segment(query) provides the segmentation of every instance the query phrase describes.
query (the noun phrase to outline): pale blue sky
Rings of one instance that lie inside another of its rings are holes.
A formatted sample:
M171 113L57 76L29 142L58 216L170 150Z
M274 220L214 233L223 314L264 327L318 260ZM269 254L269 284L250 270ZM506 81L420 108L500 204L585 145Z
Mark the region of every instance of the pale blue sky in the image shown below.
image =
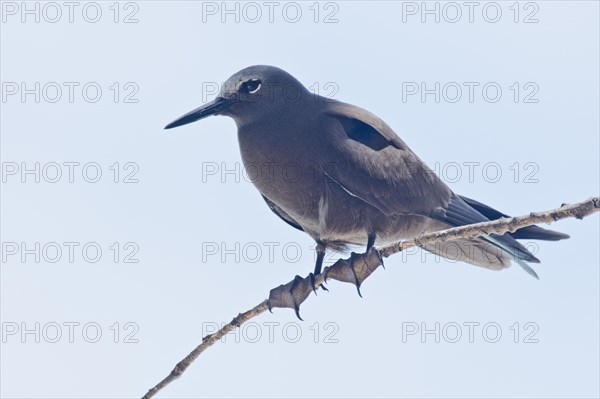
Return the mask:
M2 92L1 155L3 163L1 305L2 333L1 396L13 398L113 398L141 396L199 343L204 332L264 300L271 288L313 270L312 239L281 222L270 212L252 185L243 179L234 122L220 116L168 132L162 126L205 101L208 89L249 64L271 64L286 69L307 85L378 114L458 192L516 216L581 200L599 193L599 27L597 2L499 2L500 19L494 24L496 5L483 1L471 11L460 3L461 18L454 24L456 7L439 2L440 22L422 11L420 2L382 2L278 3L269 23L268 8L258 1L262 18L253 24L255 10L239 3L239 15L222 13L221 3L144 1L128 3L98 2L102 14L94 24L96 7L82 2L73 11L73 23L63 5L59 21L55 10L39 3L39 24L33 14L22 15L21 2L2 2L1 69ZM301 308L304 322L297 321L292 311L278 309L257 319L239 334L213 347L158 397L599 397L599 218L595 215L583 221L567 220L551 226L572 236L568 241L532 244L542 263L535 266L541 281L534 280L517 267L497 273L415 252L392 258L363 285L361 300L352 286L333 282L329 292L310 297ZM434 88L440 82L440 102L405 91L417 87ZM503 90L496 103L482 93L484 86ZM40 243L39 264L31 253L21 260L23 242L28 250ZM39 162L40 183L21 169L34 167ZM39 323L39 344L34 333L22 335L22 328L34 330ZM438 323L440 334L420 334ZM461 99L452 103L457 85L463 90ZM39 82L40 103L35 103L35 82ZM468 85L474 86L473 102L468 101ZM74 248L73 263L69 262L68 244ZM52 184L58 165L62 177ZM103 254L92 264L98 246ZM21 98L23 87L34 92ZM462 335L455 344L457 325Z

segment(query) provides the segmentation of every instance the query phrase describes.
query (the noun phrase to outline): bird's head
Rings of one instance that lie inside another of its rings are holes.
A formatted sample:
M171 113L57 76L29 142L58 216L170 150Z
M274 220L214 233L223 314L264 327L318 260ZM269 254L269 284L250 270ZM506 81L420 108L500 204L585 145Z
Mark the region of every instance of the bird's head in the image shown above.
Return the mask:
M275 113L283 113L307 99L312 95L300 82L287 72L277 67L261 65L256 65L245 68L231 76L223 85L217 97L213 100L189 112L167 125L164 129L169 129L191 123L212 115L224 115L232 117L238 125L252 122Z

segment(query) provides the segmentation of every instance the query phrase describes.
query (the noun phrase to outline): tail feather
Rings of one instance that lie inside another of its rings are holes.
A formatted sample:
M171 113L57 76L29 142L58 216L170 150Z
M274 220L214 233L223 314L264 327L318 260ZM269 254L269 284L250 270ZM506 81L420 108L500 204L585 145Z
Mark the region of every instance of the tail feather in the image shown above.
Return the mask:
M529 274L535 278L539 278L536 273L526 262L541 263L538 259L515 239L519 238L524 239L558 240L568 238L568 235L534 226L530 226L518 230L513 233L506 233L501 235L493 234L486 236L482 236L477 240L472 240L465 244L470 245L477 241L491 245L501 250L502 254L488 255L494 252L490 248L486 249L481 244L474 246L478 249L475 253L493 260L495 255L496 260L491 262L483 260L481 256L476 259L473 255L467 257L467 262L494 269L507 267L511 260L517 263ZM465 197L453 195L447 206L443 209L438 209L429 216L450 226L461 226L500 218L509 216L475 200ZM436 248L425 248L431 252L440 253ZM461 250L466 245L460 245Z
M485 241L481 239L458 239L434 244L424 245L423 249L454 262L461 261L478 266L493 270L501 270L510 267L512 257L503 249L494 244Z
M535 271L521 258L519 254L514 247L506 245L505 243L493 236L483 237L484 240L496 245L501 248L507 252L511 255L513 260L526 272L533 277L539 280L539 277Z
M509 234L516 239L528 239L552 241L556 241L569 238L569 235L537 226L529 226L517 230L514 232ZM485 216L490 220L495 220L504 217L511 217L478 201L462 196L460 196L467 204Z

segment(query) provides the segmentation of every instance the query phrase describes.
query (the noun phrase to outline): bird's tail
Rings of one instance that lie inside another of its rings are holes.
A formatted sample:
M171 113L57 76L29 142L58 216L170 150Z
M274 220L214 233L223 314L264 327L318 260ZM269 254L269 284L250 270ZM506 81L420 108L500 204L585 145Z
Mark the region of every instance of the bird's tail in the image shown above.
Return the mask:
M556 241L569 238L569 235L559 232L539 227L534 225L535 226L530 226L519 229L509 235L516 239L529 239L551 241ZM462 196L460 196L466 203L490 220L495 220L504 217L511 217L484 204L472 199Z
M520 249L521 245L517 243L517 249L507 243L504 236L488 236L475 239L459 239L431 245L425 245L423 248L428 251L453 262L461 261L493 270L500 270L509 267L512 260L517 263L529 274L537 279L537 275L520 254L525 255L529 262L538 263L538 259L525 249Z
M506 233L502 235L493 234L470 240L465 239L446 242L442 245L426 246L425 249L444 257L452 259L450 247L458 255L459 259L475 265L497 270L510 266L511 260L515 262L533 277L538 278L537 274L527 263L541 263L531 252L517 241L517 239L533 239L554 241L569 238L566 234L545 229L538 226L530 226L518 230L512 233ZM454 196L443 215L436 215L436 219L452 226L458 226L490 220L493 220L509 216L475 200L465 197Z

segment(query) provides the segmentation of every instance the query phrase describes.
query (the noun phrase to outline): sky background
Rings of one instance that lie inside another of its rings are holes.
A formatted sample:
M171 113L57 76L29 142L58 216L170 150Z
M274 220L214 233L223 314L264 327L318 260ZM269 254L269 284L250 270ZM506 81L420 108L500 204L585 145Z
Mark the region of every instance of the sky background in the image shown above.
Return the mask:
M313 240L275 217L242 171L234 121L219 116L166 132L163 125L212 98L213 89L239 69L255 64L279 65L318 93L366 108L384 119L454 190L516 216L599 195L599 7L596 1L480 2L471 10L462 3L426 3L435 14L423 13L422 2L276 2L272 14L264 3L227 3L228 15L220 2L77 2L70 17L68 6L30 2L27 15L21 2L2 2L1 51L2 264L1 269L1 396L7 398L107 398L140 397L163 377L216 326L261 302L272 288L313 270ZM363 300L351 285L332 281L329 292L310 297L302 306L303 323L288 308L266 313L206 352L158 398L229 397L599 397L599 217L585 219L560 221L551 227L571 235L567 241L526 243L543 262L535 267L541 279L536 281L516 266L500 273L414 251L391 258L362 285Z

